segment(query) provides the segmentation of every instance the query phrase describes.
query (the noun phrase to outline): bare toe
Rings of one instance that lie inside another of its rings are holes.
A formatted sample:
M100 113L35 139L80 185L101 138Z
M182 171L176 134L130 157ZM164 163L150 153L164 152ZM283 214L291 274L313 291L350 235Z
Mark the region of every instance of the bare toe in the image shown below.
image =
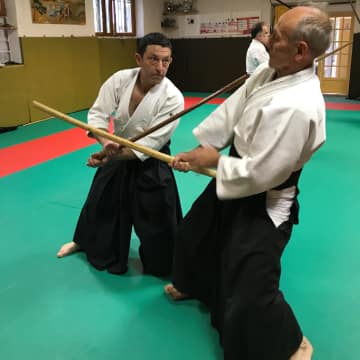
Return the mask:
M171 298L172 300L176 301L188 299L190 298L190 296L181 292L177 290L173 284L168 284L164 286L164 290L165 294Z
M71 254L80 250L79 246L74 242L70 242L65 244L60 248L60 249L57 254L57 257L61 258Z
M302 341L299 347L295 353L291 356L289 360L311 360L312 358L313 348L311 344L307 338L305 337L303 337Z

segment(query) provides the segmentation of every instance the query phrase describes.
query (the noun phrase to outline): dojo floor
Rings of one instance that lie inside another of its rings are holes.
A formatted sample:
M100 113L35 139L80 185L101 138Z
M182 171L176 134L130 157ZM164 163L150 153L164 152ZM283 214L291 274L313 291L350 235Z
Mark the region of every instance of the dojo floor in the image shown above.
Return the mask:
M162 288L166 281L150 276L142 276L137 251L138 241L134 233L130 255L130 269L127 275L121 277L98 271L89 266L81 252L59 260L55 255L61 244L71 240L77 218L87 193L94 171L84 165L87 157L100 147L86 139L84 132L55 118L0 134L0 360L36 359L41 360L148 360L221 360L222 356L216 332L210 327L207 310L194 301L171 303L163 294ZM283 258L282 288L301 324L304 332L314 344L314 360L357 360L360 335L360 238L359 223L360 201L360 102L327 97L328 141L305 168L300 183L300 197L301 205L300 224L296 227ZM172 154L193 148L197 144L190 130L217 106L215 101L199 108L183 118L173 137ZM176 173L184 214L209 180L206 176L191 173ZM188 93L187 104L191 104L203 95ZM86 111L70 114L83 121L86 117Z

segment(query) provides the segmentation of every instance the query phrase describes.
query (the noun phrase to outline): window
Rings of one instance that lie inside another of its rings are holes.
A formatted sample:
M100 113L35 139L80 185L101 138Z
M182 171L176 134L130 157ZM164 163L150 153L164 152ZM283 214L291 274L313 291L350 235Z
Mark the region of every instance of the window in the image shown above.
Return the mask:
M324 77L334 79L346 79L347 74L351 59L349 47L344 47L344 45L349 44L352 38L352 32L351 34L352 24L352 16L335 16L330 18L332 25L332 34L331 43L329 48L326 53L328 53L342 47L342 50L336 53L325 58L324 67Z
M8 23L8 19L5 6L5 2L2 0L0 0L0 67L7 65L13 65L22 63L22 57L19 39L17 32L16 27Z
M97 35L110 36L136 36L135 11L135 0L93 0L95 31Z

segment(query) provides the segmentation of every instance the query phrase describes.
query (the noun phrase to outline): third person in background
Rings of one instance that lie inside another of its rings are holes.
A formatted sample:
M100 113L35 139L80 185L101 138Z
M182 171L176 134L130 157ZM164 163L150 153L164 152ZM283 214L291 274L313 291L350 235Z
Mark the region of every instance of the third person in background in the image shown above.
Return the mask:
M269 55L267 50L269 38L269 30L267 25L263 22L258 22L252 27L251 32L251 36L252 40L246 54L246 70L247 74L251 75L259 65L265 62L269 61Z

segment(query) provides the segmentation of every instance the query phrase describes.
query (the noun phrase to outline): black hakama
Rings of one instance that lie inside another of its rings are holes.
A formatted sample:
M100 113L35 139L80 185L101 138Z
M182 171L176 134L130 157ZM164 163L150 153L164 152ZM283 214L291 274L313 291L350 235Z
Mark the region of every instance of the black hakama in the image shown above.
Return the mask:
M174 239L178 224L182 217L181 209L177 187L172 169L165 163L153 158L149 158L144 161L137 160L121 161L115 161L97 170L86 201L83 207L78 221L73 239L86 254L88 261L99 270L107 269L110 273L121 274L127 272L128 258L132 228L133 227L140 241L139 253L143 266L144 273L152 274L158 276L166 276L171 272L172 266ZM169 154L169 148L167 144L161 151Z
M173 276L173 284L178 290L199 300L209 307L212 323L219 333L225 360L287 360L298 348L302 340L302 333L295 317L279 288L279 284L281 268L280 259L291 233L293 223L297 223L297 199L291 210L290 219L276 228L266 212L266 193L233 200L218 200L216 193L216 183L213 179L194 204L181 223L175 245ZM286 185L297 185L299 171Z

